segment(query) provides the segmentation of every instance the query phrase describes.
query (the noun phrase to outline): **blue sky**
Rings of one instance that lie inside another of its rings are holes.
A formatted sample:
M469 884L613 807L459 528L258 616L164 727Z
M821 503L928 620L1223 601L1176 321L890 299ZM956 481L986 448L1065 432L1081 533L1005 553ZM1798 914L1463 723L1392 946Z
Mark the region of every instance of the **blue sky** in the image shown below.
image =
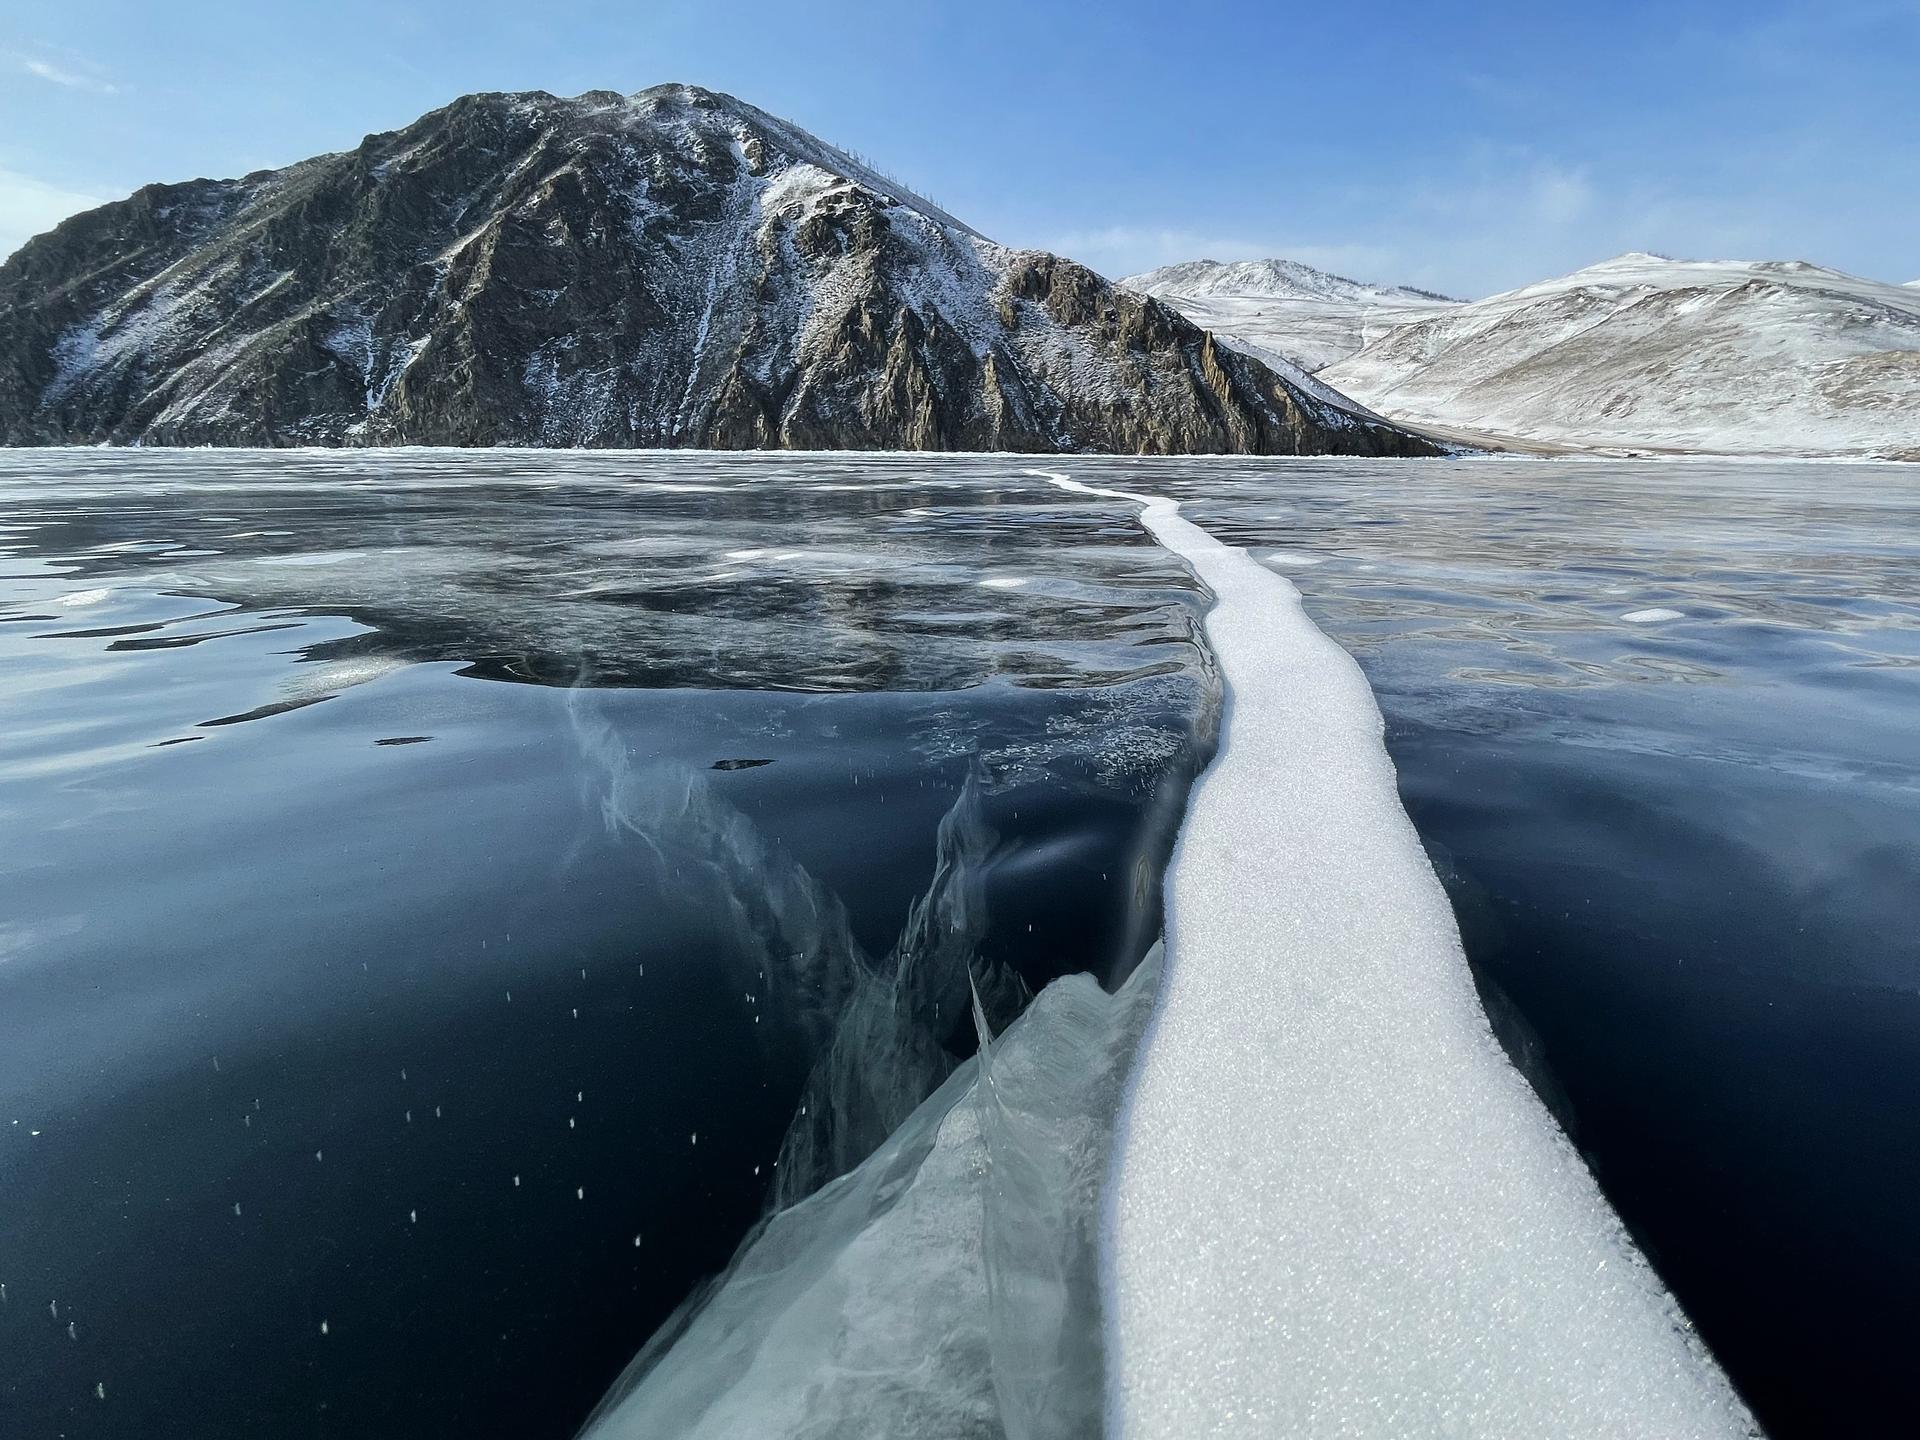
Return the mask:
M1479 296L1636 248L1694 257L1806 258L1889 281L1920 278L1920 0L1566 5L1555 3L1227 3L852 0L407 3L402 0L12 0L0 15L0 254L69 211L153 180L242 173L349 146L470 90L541 88L564 94L682 80L730 91L869 156L998 240L1061 250L1116 276L1170 260L1285 255L1353 275Z

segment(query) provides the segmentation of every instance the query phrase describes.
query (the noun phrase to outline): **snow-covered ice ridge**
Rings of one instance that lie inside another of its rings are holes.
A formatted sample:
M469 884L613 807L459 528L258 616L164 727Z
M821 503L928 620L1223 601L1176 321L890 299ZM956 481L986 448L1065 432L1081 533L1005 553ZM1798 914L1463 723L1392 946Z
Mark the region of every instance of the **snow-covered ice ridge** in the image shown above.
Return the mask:
M1084 975L1054 982L1006 1032L983 1043L856 1168L767 1219L723 1274L662 1328L587 1422L582 1440L693 1436L876 1440L912 1435L1049 1440L1106 1433L1117 1437L1436 1436L1677 1440L1757 1435L1750 1418L1607 1206L1581 1160L1495 1042L1474 991L1449 908L1397 798L1379 712L1359 668L1307 620L1293 586L1179 517L1174 501L1094 488L1052 471L1030 471L1072 493L1143 504L1146 529L1191 564L1216 598L1205 625L1229 692L1221 750L1194 793L1170 876L1168 941L1112 996ZM831 908L723 825L741 886L767 882L802 919ZM613 785L608 813L644 826Z
M1180 517L1175 501L1095 488L1053 475L1068 490L1141 502L1148 531L1191 564L1216 597L1205 626L1229 692L1220 752L1194 792L1169 876L1166 978L1120 1120L1105 1220L1110 1433L1128 1440L1249 1436L1705 1437L1757 1435L1752 1419L1621 1226L1577 1154L1495 1040L1478 1001L1448 902L1398 798L1379 711L1359 667L1307 619L1294 586Z

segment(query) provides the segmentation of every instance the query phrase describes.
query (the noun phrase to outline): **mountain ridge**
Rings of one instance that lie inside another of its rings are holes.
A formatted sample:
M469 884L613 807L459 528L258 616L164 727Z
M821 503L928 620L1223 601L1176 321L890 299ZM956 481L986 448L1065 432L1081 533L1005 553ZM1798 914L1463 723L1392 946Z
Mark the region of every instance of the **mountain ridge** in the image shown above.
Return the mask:
M1688 260L1635 251L1476 301L1394 301L1385 287L1323 285L1313 299L1229 288L1261 280L1261 270L1192 262L1137 277L1229 344L1280 368L1296 364L1301 385L1325 385L1326 394L1369 414L1471 443L1564 450L1920 458L1920 299L1913 286L1891 286L1805 261Z
M1696 261L1631 252L1577 271L1411 321L1328 368L1318 378L1402 423L1481 432L1558 446L1714 454L1920 457L1920 295L1805 261Z
M560 98L538 91L464 96L400 129L367 136L358 147L239 178L149 186L29 240L0 270L0 442L21 443L577 445L1268 453L1433 453L1432 443L1288 383L1148 297L1139 297L1058 256L1003 247L858 159L747 103L696 86Z

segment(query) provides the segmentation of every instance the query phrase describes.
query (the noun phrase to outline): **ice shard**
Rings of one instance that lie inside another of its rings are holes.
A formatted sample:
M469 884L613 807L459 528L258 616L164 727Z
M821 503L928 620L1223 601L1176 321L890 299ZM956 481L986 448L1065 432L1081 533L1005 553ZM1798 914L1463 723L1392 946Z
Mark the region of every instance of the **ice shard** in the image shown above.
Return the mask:
M893 1440L911 1434L981 1440L1095 1436L1101 1427L1098 1201L1123 1081L1158 986L1157 950L1115 995L1078 974L1052 983L1007 1031L954 1071L860 1166L767 1221L742 1247L728 1271L684 1307L635 1360L581 1432L590 1440L838 1437L842 1440Z

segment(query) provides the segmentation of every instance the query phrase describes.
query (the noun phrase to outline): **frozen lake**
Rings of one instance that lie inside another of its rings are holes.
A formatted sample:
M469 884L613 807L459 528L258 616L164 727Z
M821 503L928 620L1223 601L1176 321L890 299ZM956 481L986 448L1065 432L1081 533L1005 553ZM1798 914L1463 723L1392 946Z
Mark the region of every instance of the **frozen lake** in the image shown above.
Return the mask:
M766 1211L857 1162L974 1048L964 978L972 973L997 1029L1052 977L1083 970L1117 987L1157 933L1160 872L1219 707L1196 581L1116 506L1077 501L1010 458L21 452L0 457L0 1416L9 1434L145 1435L191 1406L203 1435L569 1435L645 1340ZM1920 884L1920 480L1902 467L1587 462L1048 461L1083 482L1178 497L1188 518L1294 579L1316 621L1362 662L1385 712L1403 797L1448 889L1495 1025L1760 1418L1778 1436L1875 1427L1912 1412L1910 1295L1920 1280ZM831 1060L859 977L903 976L892 1029L847 1073ZM909 923L919 907L960 937L934 960Z
M1397 471L1366 466L1323 468L1256 496L1222 470L1171 486L1194 519L1294 578L1313 617L1363 663L1385 715L1404 800L1449 890L1489 1009L1647 1252L1772 1435L1875 1433L1898 1427L1920 1402L1906 1358L1920 1339L1909 1298L1920 1283L1920 1150L1920 1003L1920 474L1905 466L1470 462Z

